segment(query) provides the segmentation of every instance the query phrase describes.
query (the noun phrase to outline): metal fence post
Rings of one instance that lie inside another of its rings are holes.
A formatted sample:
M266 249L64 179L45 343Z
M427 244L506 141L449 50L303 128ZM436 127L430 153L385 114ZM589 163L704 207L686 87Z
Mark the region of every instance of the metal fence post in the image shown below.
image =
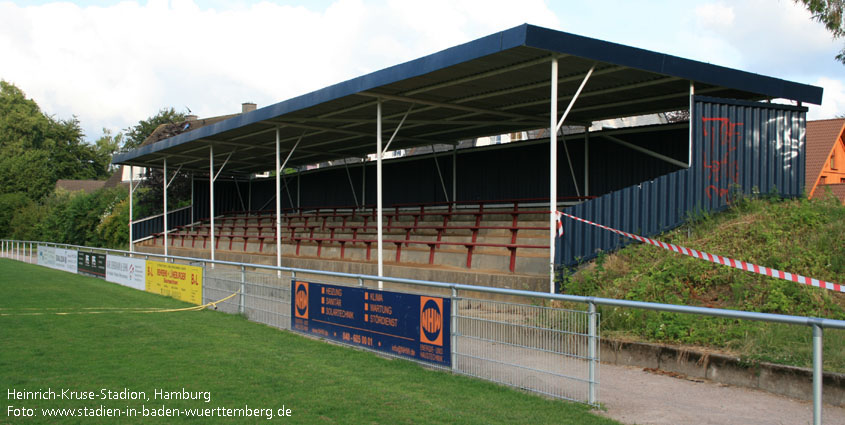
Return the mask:
M245 301L244 297L245 285L245 266L241 264L241 277L240 286L239 309L239 313L244 315L245 307Z
M596 338L597 340L597 319L596 306L594 302L590 301L589 304L589 328L588 345L589 367L589 386L588 403L592 405L596 404L595 390L596 384L595 376L597 361Z
M30 242L29 245L29 262L32 263L33 263L33 255L32 257L33 251L33 242Z
M453 372L457 370L457 338L458 334L457 325L457 291L453 286L451 296L451 322L450 326L451 340L451 363Z
M823 377L823 355L822 351L823 345L823 328L818 324L812 324L813 334L813 425L822 425L822 399Z

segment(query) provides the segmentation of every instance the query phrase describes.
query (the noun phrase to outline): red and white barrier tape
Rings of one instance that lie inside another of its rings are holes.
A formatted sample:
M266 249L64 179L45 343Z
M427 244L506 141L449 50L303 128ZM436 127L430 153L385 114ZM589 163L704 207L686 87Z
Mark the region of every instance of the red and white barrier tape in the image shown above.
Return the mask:
M757 265L721 256L699 251L668 243L663 242L621 231L568 214L563 212L557 211L558 218L563 216L613 232L641 242L653 245L668 250L685 255L719 264L750 272L821 288L845 293L845 285L820 280ZM562 234L562 228L560 222L558 224L558 233Z

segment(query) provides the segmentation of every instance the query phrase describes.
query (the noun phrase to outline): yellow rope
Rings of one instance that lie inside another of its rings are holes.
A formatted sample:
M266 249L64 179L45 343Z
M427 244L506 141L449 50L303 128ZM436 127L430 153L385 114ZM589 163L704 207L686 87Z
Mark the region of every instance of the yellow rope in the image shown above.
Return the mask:
M85 314L125 313L162 313L188 311L199 311L209 307L213 307L217 310L217 304L227 301L240 293L240 291L237 291L232 294L222 299L201 305L183 308L173 309L149 308L126 308L123 310L109 310L117 307L103 307L98 309L110 311L86 311L64 312L42 312L20 313L0 313L0 316L20 316L43 315L62 315ZM84 309L94 309L96 308L90 307Z

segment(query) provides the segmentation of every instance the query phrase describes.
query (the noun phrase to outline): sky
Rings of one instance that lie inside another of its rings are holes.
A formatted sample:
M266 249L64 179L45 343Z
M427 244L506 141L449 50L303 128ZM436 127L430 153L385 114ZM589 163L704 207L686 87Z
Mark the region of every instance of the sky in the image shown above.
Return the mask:
M204 117L240 112L242 102L253 102L262 107L525 23L822 87L824 91L822 106L809 105L808 119L825 119L845 115L845 66L834 59L845 40L833 40L827 30L791 0L678 1L486 0L371 0L262 1L252 0L4 1L0 0L0 79L16 84L47 113L64 120L76 115L89 141L97 140L106 128L115 134L167 107Z

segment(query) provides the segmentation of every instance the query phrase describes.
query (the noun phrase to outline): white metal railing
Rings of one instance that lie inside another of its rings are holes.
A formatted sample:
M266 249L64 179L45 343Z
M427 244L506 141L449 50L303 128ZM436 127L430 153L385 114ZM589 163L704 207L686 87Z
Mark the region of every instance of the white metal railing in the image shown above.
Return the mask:
M586 382L589 386L586 403L595 405L599 358L598 354L599 322L595 306L600 305L716 317L769 322L810 327L812 331L813 361L813 411L815 424L821 424L822 406L822 362L823 328L845 330L845 321L832 319L711 308L537 292L451 283L285 267L146 253L132 253L127 251L42 242L2 240L0 244L0 256L34 263L33 247L39 244L96 252L112 253L139 258L163 258L167 261L179 261L202 264L206 270L213 270L209 277L227 282L228 288L208 288L221 291L233 289L236 284L241 292L233 311L245 313L249 302L257 303L251 309L275 320L271 325L281 328L290 328L290 287L272 284L273 280L294 278L299 274L316 275L356 282L361 287L367 282L373 284L380 281L450 291L454 305L466 302L474 304L476 300L459 296L459 292L495 294L538 299L587 304L586 332L571 332L570 341L559 340L559 344L569 343L574 354L566 354L573 358L586 362L588 370L585 378L564 372L549 371L548 376L563 375L572 380ZM544 329L539 326L523 326L501 319L479 319L476 314L459 308L452 318L453 322L466 321L467 325L452 326L454 339L458 339L458 344L452 344L453 350L460 345L461 340L485 340L483 331L472 331L472 320L489 327L484 332L512 337L511 331L516 328L540 330L547 330L552 334L561 335L561 329ZM260 273L263 279L249 284L258 290L272 291L251 293L247 288L247 273L254 277L256 272L247 272L247 266L256 271L270 271L274 274ZM485 362L495 362L500 360L453 351L453 359L467 358ZM524 344L509 342L512 347L533 349L542 352L553 351L544 346L529 346ZM501 303L498 305L519 306L505 308L545 308L527 304ZM236 270L214 271L214 265L233 266ZM522 383L500 380L504 383L518 386ZM497 304L491 301L486 301L486 309ZM483 376L458 369L457 372ZM282 271L289 275L280 278ZM565 395L555 395L562 398L570 398ZM489 376L484 379L498 380ZM540 393L545 390L531 389ZM524 365L514 364L518 369ZM582 342L572 342L580 338Z

